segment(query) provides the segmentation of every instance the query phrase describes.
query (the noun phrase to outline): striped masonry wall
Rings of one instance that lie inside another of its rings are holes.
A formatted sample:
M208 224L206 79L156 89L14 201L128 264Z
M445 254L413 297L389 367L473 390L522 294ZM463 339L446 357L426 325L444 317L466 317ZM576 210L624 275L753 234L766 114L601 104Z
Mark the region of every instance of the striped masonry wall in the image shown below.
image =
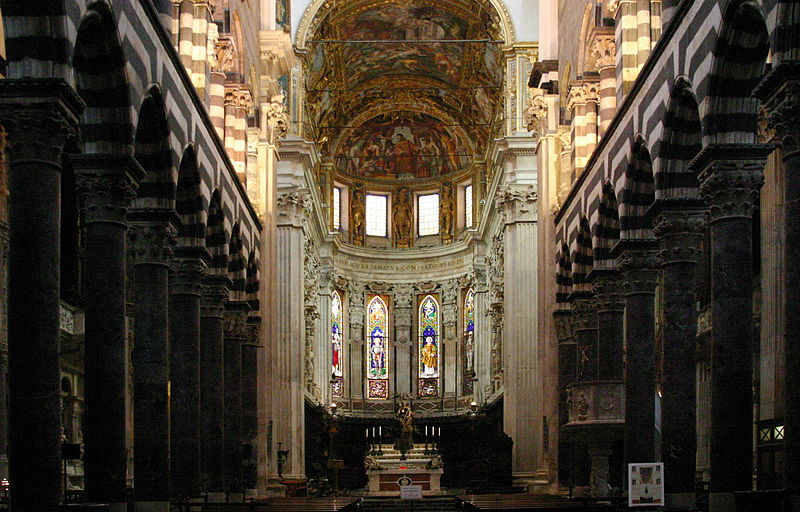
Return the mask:
M699 199L699 186L695 171L689 168L689 164L702 148L702 129L697 102L688 79L679 76L672 88L664 121L664 130L659 150L659 157L663 163L660 169L655 175L655 199L677 198L684 199Z
M592 292L592 286L587 278L593 267L593 258L592 239L588 219L585 215L581 216L579 228L575 241L575 248L572 259L572 275L573 291L578 292Z
M616 94L617 87L616 84L616 70L613 64L600 69L599 98L599 137L604 136L616 112L617 101Z
M556 290L556 302L563 306L559 309L567 309L569 304L569 296L572 291L573 282L572 277L572 267L569 248L563 241L557 253Z
M207 218L206 239L206 246L211 256L212 261L209 270L209 274L214 275L223 276L227 275L228 267L228 238L225 229L225 218L220 190L216 188L211 195Z
M247 300L246 293L246 264L240 230L239 221L233 224L229 246L228 275L232 282L231 290L231 300L242 301Z
M654 192L654 179L650 154L643 141L638 141L633 151L631 160L628 164L625 174L623 191L621 196L620 219L620 234L622 239L653 239L652 227L650 223L645 217L645 213L655 199Z
M137 208L157 208L170 209L174 208L175 194L175 183L173 177L173 153L170 147L169 140L170 135L166 115L166 110L161 89L154 84L149 89L139 111L137 127L135 137L135 158L147 173L139 185L135 202Z
M259 269L260 268L258 256L254 247L248 255L246 279L246 294L247 300L254 312L258 312L260 307L259 292L260 288Z
M650 14L651 36L651 46L654 46L661 36L662 30L662 0L651 0L650 5Z
M181 225L178 231L178 245L185 246L205 246L206 223L205 216L204 200L201 190L202 180L198 168L196 154L193 146L189 146L184 153L180 166L176 191L176 211L181 221Z
M593 257L595 267L601 269L615 269L614 259L611 256L611 250L620 238L620 229L618 207L617 200L613 185L610 181L604 181L601 200L597 210L598 218L593 230Z

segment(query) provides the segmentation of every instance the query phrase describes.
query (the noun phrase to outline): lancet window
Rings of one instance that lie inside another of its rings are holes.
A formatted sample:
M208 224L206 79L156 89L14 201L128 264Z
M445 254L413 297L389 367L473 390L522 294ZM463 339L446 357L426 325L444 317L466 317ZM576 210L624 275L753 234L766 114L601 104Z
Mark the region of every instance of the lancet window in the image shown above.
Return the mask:
M344 381L343 376L343 317L342 297L338 291L333 291L331 299L331 322L332 368L332 396L339 397L343 396Z
M367 390L369 399L388 399L389 394L388 367L389 348L388 343L388 309L385 297L378 295L374 295L369 300L367 308L368 316L367 363Z
M419 332L418 357L419 365L418 374L419 378L418 387L418 394L420 398L439 397L440 358L440 327L439 304L435 296L430 294L423 297L419 304L418 316Z
M475 374L474 361L474 341L475 319L475 295L474 290L470 288L466 291L464 302L463 326L464 368L464 394L472 394L473 388Z

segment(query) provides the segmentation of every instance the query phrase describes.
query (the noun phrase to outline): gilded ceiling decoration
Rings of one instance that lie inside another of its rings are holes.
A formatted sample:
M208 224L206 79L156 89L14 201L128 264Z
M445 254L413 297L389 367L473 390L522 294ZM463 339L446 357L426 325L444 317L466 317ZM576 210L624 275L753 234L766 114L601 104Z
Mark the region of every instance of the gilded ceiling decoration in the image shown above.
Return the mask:
M306 58L306 115L315 139L326 142L323 150L335 156L337 171L342 174L374 179L429 180L466 170L473 157L483 152L502 121L503 56L496 12L486 0L398 0L385 1L345 0L331 5L316 23L313 39L309 40Z

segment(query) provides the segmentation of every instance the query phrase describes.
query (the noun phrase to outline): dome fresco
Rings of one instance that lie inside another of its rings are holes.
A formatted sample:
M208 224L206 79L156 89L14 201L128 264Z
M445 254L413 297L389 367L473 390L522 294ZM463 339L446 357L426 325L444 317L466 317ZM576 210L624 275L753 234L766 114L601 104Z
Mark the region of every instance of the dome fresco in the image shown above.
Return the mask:
M324 142L323 151L333 155L338 176L381 181L425 182L466 170L473 157L483 154L502 120L501 97L504 69L498 26L491 7L475 1L408 0L399 2L344 2L330 8L317 24L306 55L306 112L312 138Z

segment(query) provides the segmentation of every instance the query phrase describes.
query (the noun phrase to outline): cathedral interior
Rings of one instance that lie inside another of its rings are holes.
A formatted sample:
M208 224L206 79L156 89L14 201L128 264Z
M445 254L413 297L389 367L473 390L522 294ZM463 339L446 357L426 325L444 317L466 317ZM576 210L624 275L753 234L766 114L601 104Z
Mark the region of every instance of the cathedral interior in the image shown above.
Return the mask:
M0 0L0 508L20 512L91 510L146 512L274 510L328 510L400 511L398 497L419 493L418 511L663 509L720 512L800 512L800 98L800 4L793 0L11 0Z

